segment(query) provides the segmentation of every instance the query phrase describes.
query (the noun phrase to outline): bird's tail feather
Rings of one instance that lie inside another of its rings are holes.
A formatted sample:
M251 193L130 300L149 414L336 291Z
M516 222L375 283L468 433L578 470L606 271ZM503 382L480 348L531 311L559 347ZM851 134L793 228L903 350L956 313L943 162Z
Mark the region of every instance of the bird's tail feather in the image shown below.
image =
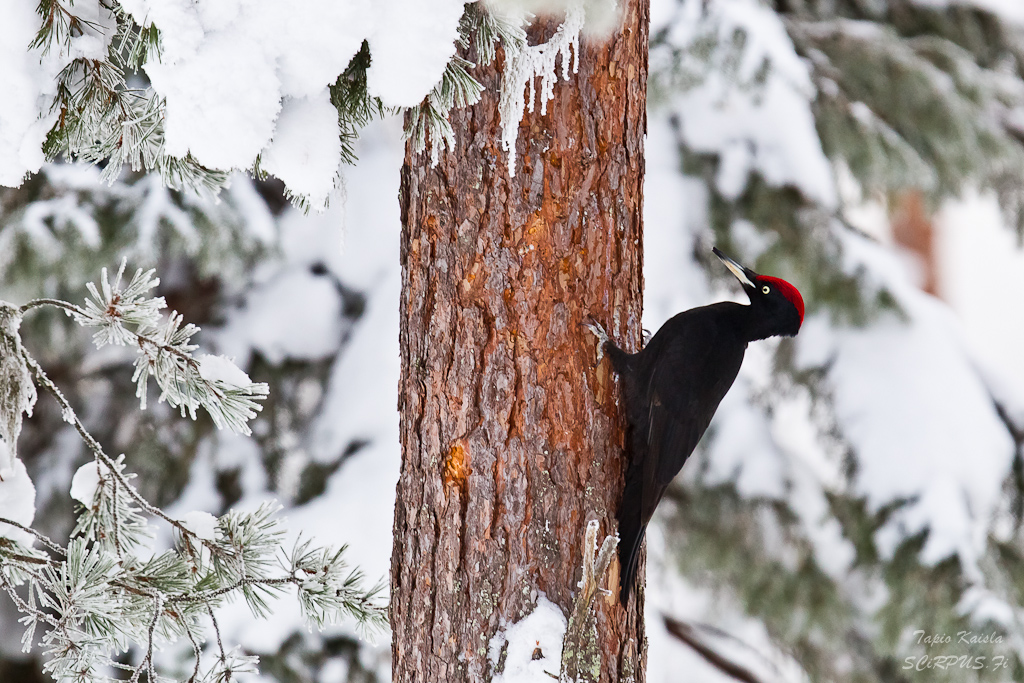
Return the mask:
M635 581L638 567L639 553L646 526L641 516L641 504L642 488L640 480L628 477L619 508L618 524L621 589L620 598L622 603L626 604Z

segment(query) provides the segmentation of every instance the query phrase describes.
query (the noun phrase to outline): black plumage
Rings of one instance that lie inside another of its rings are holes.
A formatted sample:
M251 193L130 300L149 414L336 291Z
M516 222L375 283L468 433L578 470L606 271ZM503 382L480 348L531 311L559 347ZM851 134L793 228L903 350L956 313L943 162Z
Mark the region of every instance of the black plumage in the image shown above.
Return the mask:
M621 566L621 600L626 603L635 578L639 549L648 523L669 484L695 448L707 428L717 408L737 376L748 342L773 336L797 334L803 319L804 305L798 290L784 280L760 275L735 263L715 248L714 252L740 281L750 300L750 306L731 302L721 302L681 312L665 323L639 353L629 354L614 344L596 322L589 325L601 340L601 351L607 354L620 377L628 426L629 462L626 474L625 486L618 512L619 553Z

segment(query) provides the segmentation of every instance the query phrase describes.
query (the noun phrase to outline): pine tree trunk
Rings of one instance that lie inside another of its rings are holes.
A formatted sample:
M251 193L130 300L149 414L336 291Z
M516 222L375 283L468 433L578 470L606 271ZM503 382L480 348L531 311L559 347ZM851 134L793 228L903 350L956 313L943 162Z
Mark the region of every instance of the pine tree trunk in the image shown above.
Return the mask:
M576 607L587 521L600 521L599 539L616 531L615 514L624 476L624 427L617 384L606 360L596 366L596 339L581 324L591 315L625 348L637 349L641 335L643 142L646 126L648 12L646 0L628 1L619 31L602 38L583 38L578 74L558 83L545 115L527 113L519 129L517 174L510 178L501 145L497 102L502 62L472 72L487 88L478 105L451 113L457 147L431 169L429 155L407 152L401 187L403 288L401 307L402 373L400 399L403 462L397 493L391 587L394 681L481 682L503 668L488 660L488 644L498 629L531 613L541 593L573 618L565 643L564 667L581 681L643 681L645 651L640 590L627 607L618 603L617 559L602 581L614 594L597 596L591 614ZM548 37L559 22L546 20L530 42Z

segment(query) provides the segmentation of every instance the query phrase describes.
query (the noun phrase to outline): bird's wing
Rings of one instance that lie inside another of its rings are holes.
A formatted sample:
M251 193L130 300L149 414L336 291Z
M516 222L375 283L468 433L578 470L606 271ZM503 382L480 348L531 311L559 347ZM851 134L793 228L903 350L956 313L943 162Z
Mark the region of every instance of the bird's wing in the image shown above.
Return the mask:
M696 425L676 419L655 394L649 405L648 416L642 425L635 426L631 436L633 460L627 471L625 486L618 513L618 531L620 539L620 555L623 601L627 600L637 571L639 552L645 529L668 485L679 469L670 463L678 462L680 467L685 457L681 458L678 450L681 445L699 439L700 434L693 435Z
M651 392L642 465L644 492L644 502L642 509L645 524L649 520L668 485L680 470L685 461L693 451L707 427L707 422L698 416L673 410L670 401L666 401L655 388Z
M650 359L649 372L640 378L633 414L629 417L631 425L631 462L626 475L626 484L619 509L620 559L622 566L623 600L627 598L635 576L639 549L645 529L670 482L676 476L704 433L720 401L734 380L742 359L744 345L722 343L713 322L693 318L680 320L669 342L653 350L657 353Z
M745 344L730 343L723 336L719 325L711 315L682 317L669 340L652 361L644 390L648 415L640 430L646 432L645 457L646 480L665 486L677 474L694 449L707 428L721 400L733 382L742 360Z

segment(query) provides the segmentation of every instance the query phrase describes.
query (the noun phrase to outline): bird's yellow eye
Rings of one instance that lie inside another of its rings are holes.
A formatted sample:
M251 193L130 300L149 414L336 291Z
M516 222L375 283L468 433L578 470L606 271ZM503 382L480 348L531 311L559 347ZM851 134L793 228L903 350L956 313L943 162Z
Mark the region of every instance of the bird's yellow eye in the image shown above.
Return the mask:
M770 292L770 287L766 285L764 286L763 286L762 290L764 294L769 294Z

